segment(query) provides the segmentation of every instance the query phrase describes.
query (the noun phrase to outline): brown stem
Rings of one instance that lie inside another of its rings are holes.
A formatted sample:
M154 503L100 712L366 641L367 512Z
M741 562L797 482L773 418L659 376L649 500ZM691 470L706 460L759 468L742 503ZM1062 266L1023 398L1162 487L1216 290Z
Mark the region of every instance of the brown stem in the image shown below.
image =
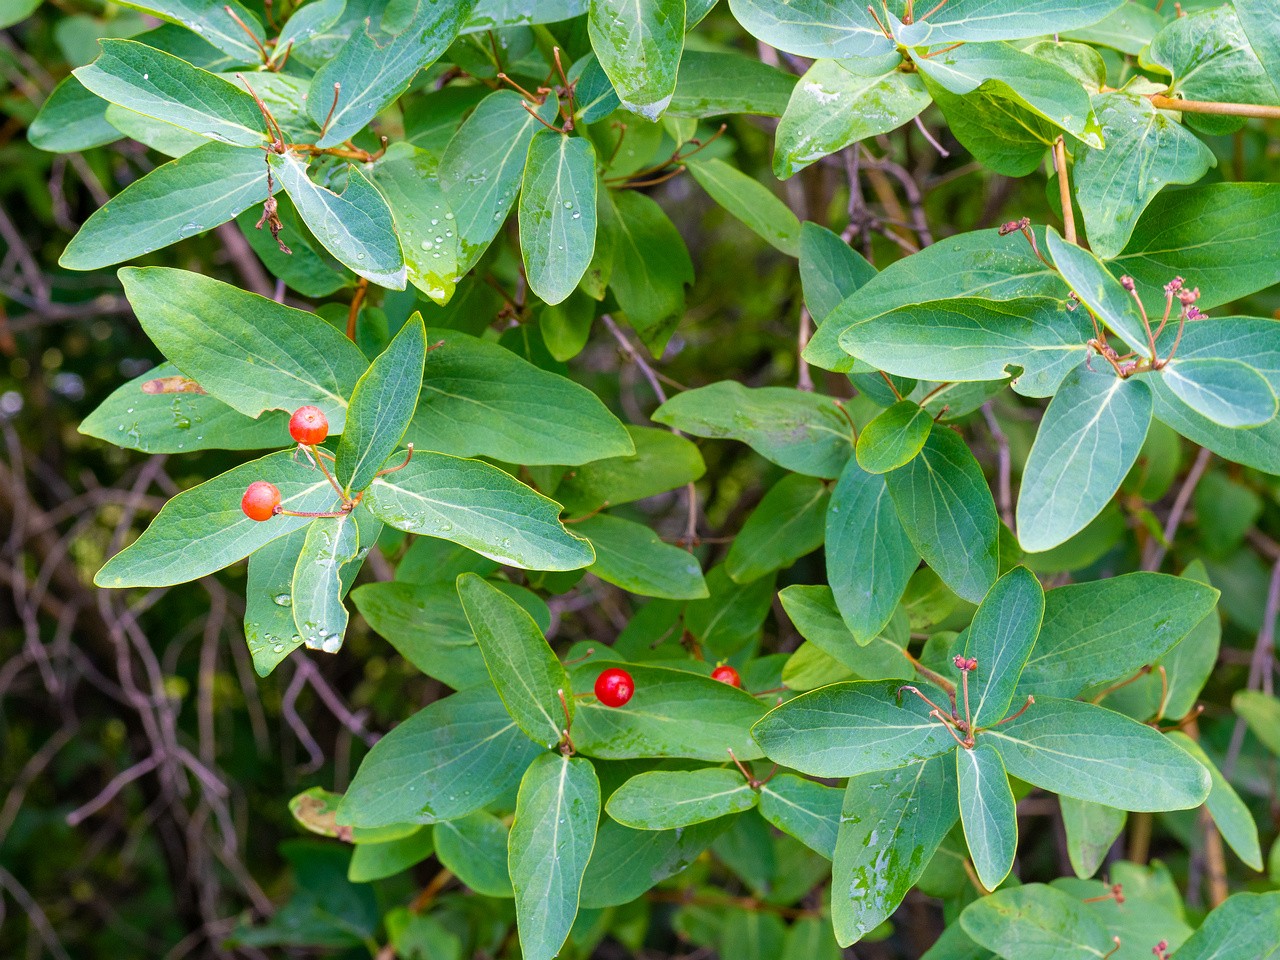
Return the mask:
M1024 713L1029 707L1035 703L1034 695L1028 695L1027 699L1023 706L1018 712L999 721L992 726L998 726L1002 724L1016 719Z
M582 522L594 516L599 513L610 505L608 500L605 500L596 508L581 517L565 519L561 521L564 524L570 524Z
M339 100L340 88L340 82L335 82L333 100L330 110L327 115L324 123L321 128L320 137L323 138L331 121Z
M899 402L904 399L896 386L885 371L881 370L878 371Z
M545 121L526 100L522 100L521 105L528 113L549 130L562 135L564 131Z
M1077 241L1073 207L1071 202L1070 185L1068 177L1064 136L1059 136L1054 143L1054 154L1059 180L1059 190L1063 213L1065 236L1067 242L1075 244Z
M356 324L361 304L366 294L369 282L367 278L362 277L358 284L349 309L346 330L346 334L351 341L355 343L356 335Z
M1158 109L1204 114L1210 114L1253 118L1280 119L1280 107L1249 104L1212 102L1176 99L1153 93L1147 96L1152 105Z
M1137 670L1134 675L1127 679L1112 685L1100 692L1090 701L1094 704L1099 704L1106 696L1115 691L1133 683L1152 672L1152 667L1149 663Z
M227 13L245 32L259 49L264 64L268 63L269 56L265 48L261 42L252 31L232 9L229 5L223 7Z
M411 442L407 444L407 453L404 461L395 467L382 469L375 474L375 478L390 474L401 470L407 466L411 460L414 452L413 444Z

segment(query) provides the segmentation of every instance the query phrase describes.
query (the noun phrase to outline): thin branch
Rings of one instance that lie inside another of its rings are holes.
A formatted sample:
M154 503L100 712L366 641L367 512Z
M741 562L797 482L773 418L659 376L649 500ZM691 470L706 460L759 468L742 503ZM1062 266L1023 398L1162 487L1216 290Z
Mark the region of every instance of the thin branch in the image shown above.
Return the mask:
M1276 106L1235 103L1224 103L1176 99L1153 93L1147 97L1152 105L1158 109L1201 114L1209 114L1251 118L1280 119L1280 107Z
M87 803L67 814L65 819L69 826L75 827L110 802L125 786L155 769L161 763L161 757L155 753L118 774L110 781L99 794Z
M1192 495L1208 464L1211 454L1209 448L1201 448L1176 498L1168 518L1163 534L1165 543L1172 544L1183 515L1190 502ZM1148 541L1144 552L1142 569L1150 572L1159 571L1168 549L1154 538Z
M1015 520L1011 488L1011 458L1008 438L1000 426L994 413L992 402L988 401L981 408L986 423L997 445L998 461L998 492L1001 518L1011 531L1015 530Z
M1280 559L1277 559L1272 568L1262 625L1257 638L1250 663L1247 689L1273 694L1272 660L1274 656L1276 619L1280 611ZM1235 768L1243 743L1245 723L1242 717L1237 716L1227 754L1221 769L1224 776L1229 780Z
M797 387L801 391L814 392L814 387L809 364L804 358L803 354L811 334L811 317L807 307L802 305L800 311L797 350L797 362L798 366Z
M1062 214L1064 222L1064 238L1070 243L1076 244L1077 240L1074 213L1071 200L1070 185L1068 177L1064 136L1059 136L1054 143L1054 156L1059 182L1060 201L1062 206Z

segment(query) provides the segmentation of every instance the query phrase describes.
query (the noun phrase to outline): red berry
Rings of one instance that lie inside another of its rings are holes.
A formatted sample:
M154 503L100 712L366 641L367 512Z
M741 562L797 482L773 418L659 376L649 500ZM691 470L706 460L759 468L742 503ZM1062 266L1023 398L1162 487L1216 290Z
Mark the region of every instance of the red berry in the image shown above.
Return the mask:
M624 705L631 699L635 687L633 679L627 671L619 668L609 668L600 673L595 682L594 689L597 698L603 705L616 708Z
M329 424L326 416L319 408L311 405L306 405L297 409L292 416L289 423L290 433L294 440L305 445L314 445L323 442L328 435Z
M739 673L732 666L725 664L714 669L711 674L712 679L731 685L730 686L741 688L741 679Z
M242 499L242 510L247 516L256 521L264 521L270 519L281 502L280 492L273 484L260 480L253 483L248 487Z

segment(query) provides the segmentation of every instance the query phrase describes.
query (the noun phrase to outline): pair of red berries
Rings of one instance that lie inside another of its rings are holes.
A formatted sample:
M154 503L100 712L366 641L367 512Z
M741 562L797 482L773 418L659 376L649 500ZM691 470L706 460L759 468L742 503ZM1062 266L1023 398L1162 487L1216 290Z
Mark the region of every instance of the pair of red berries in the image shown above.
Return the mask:
M328 437L329 424L326 416L318 407L307 405L296 409L289 422L289 432L296 442L305 446L313 446L324 441ZM267 481L260 480L250 484L242 498L242 511L254 521L265 521L275 515L281 503L280 492L276 486Z
M594 691L600 703L609 707L621 707L631 699L635 689L634 680L628 672L620 668L608 668L600 673L595 682ZM741 682L738 672L730 665L722 665L713 670L711 675L713 679L740 688Z

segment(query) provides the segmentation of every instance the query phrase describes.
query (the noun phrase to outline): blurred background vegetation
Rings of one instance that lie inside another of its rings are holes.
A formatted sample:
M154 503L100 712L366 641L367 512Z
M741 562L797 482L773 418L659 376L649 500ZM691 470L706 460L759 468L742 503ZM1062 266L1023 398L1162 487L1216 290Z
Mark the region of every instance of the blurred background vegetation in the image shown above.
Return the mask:
M147 486L175 493L240 462L231 451L148 457L81 436L76 426L109 392L162 360L133 318L113 273L79 274L58 269L57 258L80 223L111 196L165 159L132 139L65 156L39 151L23 133L56 82L97 55L97 38L129 36L155 23L127 9L85 0L57 0L0 34L0 435L0 929L0 956L99 958L345 954L339 949L217 946L241 919L267 917L298 888L297 875L280 846L301 836L286 801L311 785L341 792L375 737L443 693L354 615L343 650L333 657L302 651L265 680L254 676L240 632L244 563L199 583L118 596L89 586L94 572L163 502ZM994 175L971 160L931 106L921 118L936 145L915 125L818 163L781 185L770 174L773 120L736 116L708 154L725 155L776 189L798 215L842 232L881 268L922 244L1019 217L1058 225L1056 183L1042 171L1020 179ZM752 386L796 383L801 300L797 266L724 213L684 174L651 189L686 238L698 275L682 322L658 368L672 391L731 377ZM1219 667L1205 692L1200 735L1214 756L1224 755L1231 733L1230 692L1243 687L1280 539L1279 479L1216 462L1201 481L1176 543L1174 570L1199 556L1222 594L1223 640ZM584 956L711 956L710 918L664 894L698 881L736 897L755 896L760 869L778 875L771 910L793 916L820 906L807 863L766 839L763 853L720 842L688 872L603 921L588 910L565 951ZM1196 451L1156 423L1116 517L1118 535L1074 580L1137 569L1143 547L1165 516ZM708 472L698 484L703 567L720 560L745 517L783 471L736 442L702 441ZM1131 818L1128 855L1163 860L1194 910L1208 907L1204 836L1192 811ZM624 592L589 577L571 584L547 582L558 650L582 639L611 643L634 612ZM271 296L275 286L234 222L143 258L142 263L183 267ZM607 330L597 324L591 344L567 366L626 422L646 423L655 393ZM462 307L439 308L407 291L368 303L365 323L422 308L429 324L499 332L508 322L497 294L475 281ZM1024 881L1070 874L1056 802L1034 795L1022 800L1020 871ZM917 890L877 937L851 950L863 958L918 958L942 930L942 903ZM1220 162L1208 178L1276 181L1280 165L1275 125L1254 121L1237 136L1209 140ZM513 942L500 933L507 901L472 910L465 894L433 889L466 956L509 956ZM1274 764L1249 742L1242 753L1235 779L1269 843L1280 820ZM198 757L209 779L169 783L143 775L115 793L111 782L150 754L156 740ZM335 873L333 893L388 909L419 896L441 869L434 859L356 894ZM1005 391L994 411L1017 477L1042 407ZM742 50L801 74L806 62L763 48L742 32L720 7L690 43ZM686 522L682 495L677 491L632 505L665 534L678 538ZM789 652L801 640L775 600L760 652ZM408 544L390 529L361 577L387 578ZM999 445L982 413L963 426L993 478ZM513 283L518 257L500 242L477 270ZM820 552L785 571L778 586L824 580ZM435 80L431 70L378 123L394 140L403 109ZM1218 312L1271 315L1280 304L1280 287ZM670 155L672 142L633 136L636 164ZM534 360L551 364L531 316L519 337ZM329 307L288 299L344 323L351 291L340 290ZM814 370L820 392L852 398L848 378ZM1257 878L1228 854L1233 889ZM327 884L322 863L310 882Z

